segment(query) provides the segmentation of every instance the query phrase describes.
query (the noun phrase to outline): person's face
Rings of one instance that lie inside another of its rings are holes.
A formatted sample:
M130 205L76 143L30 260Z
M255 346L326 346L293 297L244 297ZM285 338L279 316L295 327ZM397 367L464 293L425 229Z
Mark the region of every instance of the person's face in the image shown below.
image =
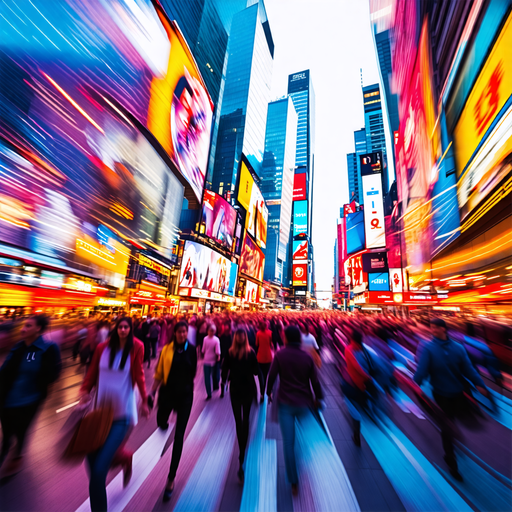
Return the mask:
M40 333L40 327L38 327L34 319L27 319L24 324L21 330L21 334L23 338L28 339L35 339Z
M118 326L117 330L120 338L123 339L127 338L130 332L130 327L129 323L125 321L121 321Z
M180 326L175 333L176 341L180 345L185 343L187 338L188 330L185 326Z
M445 339L446 337L446 329L443 327L433 324L430 325L433 336L440 339Z

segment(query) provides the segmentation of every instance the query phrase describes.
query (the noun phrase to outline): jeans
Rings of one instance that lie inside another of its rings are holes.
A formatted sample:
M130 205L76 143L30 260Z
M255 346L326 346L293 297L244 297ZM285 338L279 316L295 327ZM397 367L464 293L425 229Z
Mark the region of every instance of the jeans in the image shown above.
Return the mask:
M259 372L258 376L260 389L260 394L262 398L265 396L266 385L267 381L267 377L270 369L271 363L258 363L259 365Z
M207 396L211 397L212 392L211 385L212 378L213 380L213 389L214 391L219 389L220 371L218 362L213 365L203 364L205 386L206 388Z
M151 359L155 359L157 356L157 352L158 338L151 338L149 339L150 351L151 355L150 356Z
M282 403L278 403L278 418L283 439L284 454L287 478L292 485L298 483L298 478L295 454L295 420L305 416L310 413L309 408L304 406L295 406Z
M122 419L113 421L111 429L103 446L96 451L87 456L87 460L90 472L90 480L89 487L91 512L103 512L107 511L107 504L106 481L107 475L112 463L114 456L123 442L129 430L130 424L129 419Z
M249 433L249 427L250 411L252 403L252 396L243 400L237 399L231 395L231 403L235 420L237 437L239 448L239 462L241 467L244 462L245 456Z

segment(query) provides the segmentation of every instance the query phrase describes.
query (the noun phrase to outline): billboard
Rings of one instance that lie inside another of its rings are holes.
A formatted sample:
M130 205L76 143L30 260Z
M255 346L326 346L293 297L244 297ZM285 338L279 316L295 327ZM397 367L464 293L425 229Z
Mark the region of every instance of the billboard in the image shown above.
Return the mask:
M391 291L395 293L399 293L403 292L403 274L401 268L389 268L389 279L391 287Z
M385 235L384 212L381 173L372 175L363 176L362 181L363 185L364 207L364 220L366 243L366 249L385 247Z
M307 240L303 240L299 241L293 241L293 252L292 259L295 260L308 260L308 244Z
M263 280L265 257L262 251L258 248L256 244L248 234L246 234L242 251L240 272L253 278L259 281Z
M238 270L238 265L232 262L225 257L210 248L192 241L186 241L185 243L180 272L179 283L179 288L190 288L234 296Z
M307 286L308 268L308 263L301 264L297 264L293 263L293 273L292 286Z
M364 272L370 272L387 271L388 269L387 252L372 252L362 254L362 263Z
M360 155L360 162L361 176L366 176L384 172L383 171L383 162L382 153L383 152L379 151L368 154Z
M268 210L264 199L258 186L255 182L254 178L244 160L242 158L240 166L238 194L238 202L246 209L246 222L245 226L248 232L253 236L260 247L266 248L266 243L268 216Z
M388 264L391 267L399 267L402 265L401 256L401 252L400 233L398 227L398 219L393 215L389 215L385 217L385 233Z
M305 200L302 201L294 201L293 206L293 236L303 233L308 233L308 202Z
M346 249L348 255L363 250L365 247L364 211L360 211L346 215Z
M217 194L205 189L204 194L201 223L205 225L205 235L231 250L233 243L233 239L237 215L235 209L223 198Z
M388 272L384 272L380 273L368 273L369 291L389 291L389 276Z
M344 264L348 256L347 253L346 221L345 216L342 218L338 219L337 230L337 236L338 258L338 268L340 283L345 283L345 266Z
M293 201L307 200L307 198L306 172L301 173L294 173L293 197Z
M246 280L245 284L244 301L250 303L254 303L252 304L258 303L258 290L259 286L255 283L251 282L253 281Z
M357 204L355 200L348 204L345 204L343 208L343 216L345 217L350 213L355 213L357 208Z

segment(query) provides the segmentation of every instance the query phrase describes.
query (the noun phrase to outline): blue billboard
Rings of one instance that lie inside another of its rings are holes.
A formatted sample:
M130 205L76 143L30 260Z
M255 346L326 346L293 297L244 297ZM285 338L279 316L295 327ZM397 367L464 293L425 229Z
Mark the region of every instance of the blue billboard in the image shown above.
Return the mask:
M347 214L346 221L347 254L352 254L365 249L364 211L363 210L353 213Z
M293 204L294 208L293 221L293 236L303 233L307 233L308 229L308 210L307 199L302 201L295 201Z
M382 273L368 273L369 291L389 291L389 272L384 272Z

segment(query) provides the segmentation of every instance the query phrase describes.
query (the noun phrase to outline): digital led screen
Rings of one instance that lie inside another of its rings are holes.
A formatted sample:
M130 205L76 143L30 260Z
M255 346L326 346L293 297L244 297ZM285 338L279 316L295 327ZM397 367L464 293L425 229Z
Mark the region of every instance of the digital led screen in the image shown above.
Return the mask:
M403 291L403 283L402 268L389 268L389 278L391 286L391 291L395 293L397 292L400 293Z
M362 254L362 263L364 272L368 272L387 271L388 269L387 252L369 252Z
M248 234L246 234L242 251L240 272L245 274L259 281L263 280L264 267L265 263L265 257L262 251L258 248L256 244Z
M344 284L345 272L345 262L347 259L347 248L346 239L347 241L346 232L346 218L344 217L339 219L338 218L337 231L338 260L338 270L341 283Z
M383 163L382 152L378 151L378 152L369 153L369 154L360 155L360 160L361 176L366 176L374 174L383 172Z
M294 173L293 197L293 201L307 200L306 190L307 192L306 179L306 173Z
M308 268L308 264L293 264L293 271L292 286L307 286Z
M293 201L293 236L303 233L307 233L308 229L308 202L304 200L305 201Z
M222 255L206 246L190 241L186 240L182 259L179 283L179 288L191 288L224 294L230 296L234 296L238 270L238 265L232 262Z
M346 216L346 240L347 254L351 254L363 250L365 247L364 213L363 211L359 211Z
M385 231L384 212L381 173L378 174L363 176L362 179L364 202L364 217L366 244L367 249L385 247Z
M292 259L295 260L308 260L308 244L307 240L304 240L300 241L293 241L293 255Z
M247 280L246 279L245 285L244 300L249 303L253 303L253 304L258 302L258 290L259 286L251 281Z
M236 210L223 198L217 194L209 190L205 190L204 195L202 213L202 223L205 227L205 235L231 250L233 243L233 237L237 218Z
M369 289L371 291L389 291L389 275L387 271L382 273L368 273L368 277Z

